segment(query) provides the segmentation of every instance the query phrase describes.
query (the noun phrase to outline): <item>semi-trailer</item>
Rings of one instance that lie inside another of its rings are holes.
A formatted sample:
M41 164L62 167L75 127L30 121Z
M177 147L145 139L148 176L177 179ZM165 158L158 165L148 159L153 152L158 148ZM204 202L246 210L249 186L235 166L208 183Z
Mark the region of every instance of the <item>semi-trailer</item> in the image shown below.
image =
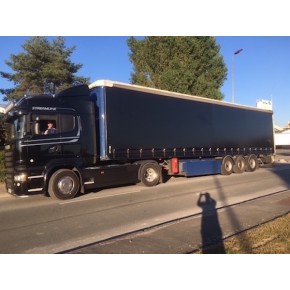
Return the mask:
M49 194L52 198L63 199L73 199L79 192L84 193L99 188L129 184L141 183L146 186L154 186L161 182L164 175L198 176L203 175L241 173L245 171L255 171L260 164L273 163L275 151L272 111L205 98L106 80L100 80L88 85L74 86L55 95L25 96L15 103L8 106L5 113L8 131L8 136L5 147L6 183L7 191L13 195L24 196L35 194ZM45 134L48 122L53 123L57 131L53 134Z

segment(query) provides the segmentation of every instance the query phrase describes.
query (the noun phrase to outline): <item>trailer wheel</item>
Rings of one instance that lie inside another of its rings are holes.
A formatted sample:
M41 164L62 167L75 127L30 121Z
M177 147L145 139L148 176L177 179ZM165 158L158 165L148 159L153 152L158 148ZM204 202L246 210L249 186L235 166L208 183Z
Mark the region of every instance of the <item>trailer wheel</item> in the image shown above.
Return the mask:
M246 161L244 157L242 156L237 156L235 159L235 163L233 168L233 172L236 173L243 173L245 171L246 167Z
M234 161L231 156L225 156L222 161L221 168L221 174L224 175L229 175L233 172L234 162Z
M140 180L142 184L149 187L157 185L159 183L161 176L161 170L160 166L156 163L145 163L145 164L141 166L139 170L139 174Z
M261 159L263 166L263 168L271 168L273 166L275 159L276 158L272 155L265 155L267 156L263 156Z
M55 199L60 199L62 200L71 199L75 197L79 190L79 179L75 173L71 170L65 169L61 169L54 172L49 181L48 192L50 196L51 197Z
M246 171L249 172L254 172L258 167L258 159L256 155L252 154L253 155L249 155L246 159Z

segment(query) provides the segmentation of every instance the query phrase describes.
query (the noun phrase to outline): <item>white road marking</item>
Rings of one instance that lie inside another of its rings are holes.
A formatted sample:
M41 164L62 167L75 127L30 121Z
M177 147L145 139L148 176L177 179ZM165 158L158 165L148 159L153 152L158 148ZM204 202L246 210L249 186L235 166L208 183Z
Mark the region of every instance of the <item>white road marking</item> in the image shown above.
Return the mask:
M105 198L109 197L118 196L124 195L132 193L137 193L141 191L142 190L137 190L133 191L128 191L114 194L98 196L85 198L83 199L74 199L65 201L58 203L61 205L73 203L75 203L79 202L92 200Z

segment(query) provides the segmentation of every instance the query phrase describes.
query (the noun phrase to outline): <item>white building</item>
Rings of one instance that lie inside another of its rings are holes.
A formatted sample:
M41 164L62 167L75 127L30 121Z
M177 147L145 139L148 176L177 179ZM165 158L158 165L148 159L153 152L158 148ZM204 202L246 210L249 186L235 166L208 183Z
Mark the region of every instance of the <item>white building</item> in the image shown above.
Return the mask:
M256 101L256 104L257 108L267 110L272 110L273 106L272 105L272 101L260 99Z
M290 128L285 128L279 131L276 131L274 134L274 138L276 147L290 147Z

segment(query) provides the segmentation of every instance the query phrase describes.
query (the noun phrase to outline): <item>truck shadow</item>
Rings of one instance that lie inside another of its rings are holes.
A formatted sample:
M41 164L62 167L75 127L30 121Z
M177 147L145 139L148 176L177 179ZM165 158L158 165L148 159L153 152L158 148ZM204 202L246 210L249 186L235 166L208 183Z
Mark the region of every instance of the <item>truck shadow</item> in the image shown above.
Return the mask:
M216 201L212 198L208 192L204 193L200 193L197 204L202 210L201 226L202 248L202 253L206 254L210 254L217 253L221 254L225 253L225 248L224 248L222 231L220 225L217 212L216 205ZM214 245L214 248L211 247Z

